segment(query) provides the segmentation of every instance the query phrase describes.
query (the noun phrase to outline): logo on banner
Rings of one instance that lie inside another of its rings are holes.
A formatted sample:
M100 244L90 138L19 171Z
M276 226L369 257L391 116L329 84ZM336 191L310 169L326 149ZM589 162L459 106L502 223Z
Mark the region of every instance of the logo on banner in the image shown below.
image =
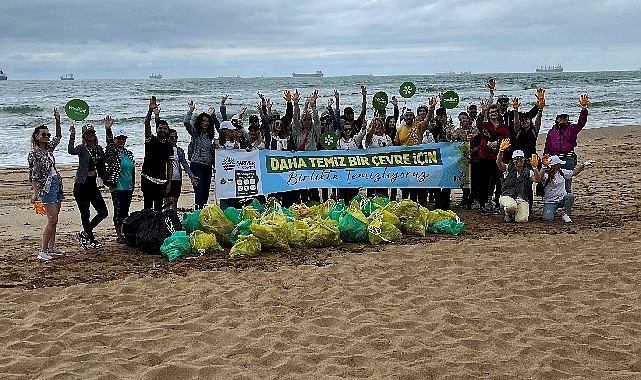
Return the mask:
M230 157L226 157L222 162L222 165L225 171L229 171L233 170L236 166L236 161L234 158Z
M258 195L258 185L259 177L257 174L256 170L250 170L246 171L240 170L235 170L236 197L246 197Z

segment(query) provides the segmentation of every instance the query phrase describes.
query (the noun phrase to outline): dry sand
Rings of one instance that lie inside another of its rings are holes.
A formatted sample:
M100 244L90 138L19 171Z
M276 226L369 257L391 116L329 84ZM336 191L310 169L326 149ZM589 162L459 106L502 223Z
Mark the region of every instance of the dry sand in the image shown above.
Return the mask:
M106 243L104 249L82 251L73 237L81 225L71 193L73 170L64 169L67 200L63 203L58 230L59 243L69 254L46 264L34 260L45 218L35 215L29 205L26 169L2 169L0 225L0 311L0 379L121 379L263 378L278 379L371 378L436 379L641 379L641 267L640 262L641 126L587 129L579 134L579 159L595 159L596 165L577 176L573 185L577 199L572 224L540 222L540 203L535 204L535 214L527 224L505 224L499 216L481 217L477 211L458 211L466 226L461 236L404 237L400 244L382 246L346 244L336 249L306 249L287 254L263 253L258 259L233 261L222 254L169 263L162 257L145 255L114 243L110 217L96 232ZM190 192L181 198L185 205L194 198Z

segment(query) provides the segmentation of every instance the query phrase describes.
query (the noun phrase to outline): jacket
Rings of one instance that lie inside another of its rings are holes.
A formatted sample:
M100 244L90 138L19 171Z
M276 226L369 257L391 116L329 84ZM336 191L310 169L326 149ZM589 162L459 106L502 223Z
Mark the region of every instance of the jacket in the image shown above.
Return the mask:
M84 183L86 180L92 158L91 154L88 148L83 144L75 146L75 133L71 133L69 138L68 149L68 154L80 156L74 182L77 183ZM96 145L96 159L94 162L95 170L100 178L104 179L106 178L104 165L105 155L103 149L100 145Z
M110 187L114 187L117 185L121 172L121 157L119 148L114 144L113 133L111 129L106 129L106 138L107 144L105 150L105 178L103 178L104 184ZM135 164L134 156L132 152L125 148L123 150ZM135 166L132 175L132 184L135 184Z

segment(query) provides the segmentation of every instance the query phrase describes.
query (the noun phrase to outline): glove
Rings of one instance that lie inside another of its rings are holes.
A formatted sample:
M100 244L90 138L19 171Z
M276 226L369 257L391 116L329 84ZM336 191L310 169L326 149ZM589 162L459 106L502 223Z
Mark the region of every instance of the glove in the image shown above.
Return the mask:
M537 91L536 95L537 99L537 107L542 110L545 106L545 90L541 88L538 88Z
M436 99L435 97L431 97L429 100L429 105L430 109L434 109L436 105Z
M549 154L544 154L542 161L543 166L549 166L550 162Z
M538 156L536 154L532 154L530 161L532 168L537 168L539 163Z
M491 79L488 79L487 85L490 90L493 90L495 87L496 83L494 78L489 78Z
M512 104L514 109L517 110L518 110L519 106L520 106L519 99L516 97L515 96L512 100Z
M33 207L37 215L46 215L46 211L42 203L38 201L33 204Z
M584 164L581 164L585 167L591 166L595 161L588 160L582 163Z
M588 105L589 99L588 95L586 94L582 94L580 97L580 101L579 101L581 106L584 107Z
M284 99L288 102L290 102L292 98L291 92L289 90L285 90L287 91L284 91Z
M499 151L504 151L508 149L510 145L510 139L508 138L501 140Z

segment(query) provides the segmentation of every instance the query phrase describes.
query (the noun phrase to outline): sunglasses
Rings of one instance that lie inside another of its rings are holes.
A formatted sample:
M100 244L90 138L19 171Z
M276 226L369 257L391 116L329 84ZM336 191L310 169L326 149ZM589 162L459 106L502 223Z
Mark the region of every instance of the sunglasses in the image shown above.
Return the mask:
M51 133L45 132L44 132L40 134L40 136L45 137L51 137Z
M352 128L343 128L343 132L352 132Z
M169 139L176 140L178 139L178 136L169 136Z
M113 139L117 140L126 140L127 138L127 136L118 136Z

